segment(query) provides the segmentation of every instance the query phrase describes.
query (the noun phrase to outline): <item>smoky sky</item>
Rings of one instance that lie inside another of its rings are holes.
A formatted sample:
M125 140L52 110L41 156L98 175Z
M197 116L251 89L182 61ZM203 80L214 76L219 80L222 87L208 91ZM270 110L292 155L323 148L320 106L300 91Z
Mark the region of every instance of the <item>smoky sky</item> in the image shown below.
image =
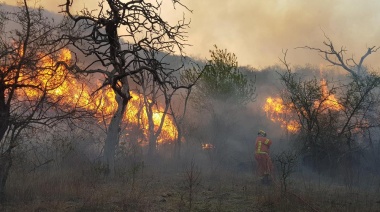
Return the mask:
M181 0L192 12L182 8L177 4L174 11L168 0L164 0L164 7L162 11L162 16L173 23L185 15L186 19L191 20L191 25L188 31L188 42L191 46L185 49L186 54L204 59L209 57L209 51L215 43L219 48L225 49L236 54L240 65L249 65L256 68L261 68L271 65L278 64L283 50L288 50L287 60L292 64L302 65L307 63L318 65L323 63L317 53L302 49L295 49L296 47L309 46L322 48L325 34L332 40L337 48L344 47L348 50L347 55L358 58L365 53L367 48L380 45L380 12L380 1L376 0L288 0L240 0L236 1L226 0ZM41 4L48 10L59 11L58 5L62 1L40 0ZM98 1L77 0L74 5L77 10L85 7L96 7ZM370 64L376 63L380 55L373 55L367 60Z
M324 33L330 37L337 47L344 46L353 54L358 55L365 53L367 46L379 45L380 37L379 31L380 15L378 11L380 7L380 1L338 0L321 0L317 1L309 0L241 0L237 1L223 0L215 0L199 1L189 1L190 8L195 8L192 17L192 26L190 40L194 42L193 51L204 54L208 52L203 49L207 47L211 48L214 43L230 51L235 52L241 65L249 65L257 67L270 65L279 61L278 57L282 57L282 50L288 49L289 61L296 64L309 63L320 63L318 55L302 49L295 50L294 47L305 46L321 47L324 39Z

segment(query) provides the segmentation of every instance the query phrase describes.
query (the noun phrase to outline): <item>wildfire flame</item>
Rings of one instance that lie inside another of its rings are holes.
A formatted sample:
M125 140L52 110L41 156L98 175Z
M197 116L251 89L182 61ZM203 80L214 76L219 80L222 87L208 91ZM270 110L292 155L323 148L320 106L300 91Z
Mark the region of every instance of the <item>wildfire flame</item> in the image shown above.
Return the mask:
M321 85L322 97L323 101L316 101L315 103L315 107L318 107L319 104L322 104L320 105L323 110L330 109L328 110L339 111L343 109L343 108L336 99L334 94L330 94L328 90L327 83L325 79L322 79L320 83L321 83Z
M288 130L288 132L294 133L298 131L300 127L299 123L292 118L290 114L291 114L291 110L290 107L284 104L282 99L280 98L276 98L268 97L265 104L263 108L266 113L267 117L268 117L274 122L278 122L280 123L282 128L284 128Z
M263 109L266 113L267 117L269 117L271 121L281 124L281 127L287 129L288 132L293 133L298 132L301 126L300 125L295 118L292 117L291 109L292 105L284 104L283 100L280 98L267 97L265 105L264 103ZM339 111L343 109L343 106L339 104L339 103L335 97L335 95L329 93L326 80L322 79L321 82L321 89L322 95L321 100L314 101L314 107L317 108L323 112L330 110L331 111Z
M58 102L63 105L74 105L79 108L92 112L95 112L95 116L100 122L105 120L108 124L111 117L117 108L117 104L115 100L115 94L110 87L93 95L92 96L91 88L88 84L82 83L71 74L62 66L55 68L56 60L46 56L38 67L46 67L38 71L38 77L31 79L26 79L26 77L21 76L21 81L28 81L29 85L41 86L44 89L38 90L39 89L23 88L18 91L18 98L38 99L44 93L40 90L46 90L49 100ZM143 107L142 102L143 96L131 91L132 98L129 102L123 120L128 123L127 127L132 125L136 125L140 124L143 133L146 139L148 135L148 119L145 106ZM177 130L170 117L166 116L163 125L161 133L157 140L159 144L168 141L172 141L176 138ZM153 110L153 119L155 130L157 130L163 116L163 109L160 107ZM58 60L68 63L71 61L71 52L67 49L63 49L59 55Z

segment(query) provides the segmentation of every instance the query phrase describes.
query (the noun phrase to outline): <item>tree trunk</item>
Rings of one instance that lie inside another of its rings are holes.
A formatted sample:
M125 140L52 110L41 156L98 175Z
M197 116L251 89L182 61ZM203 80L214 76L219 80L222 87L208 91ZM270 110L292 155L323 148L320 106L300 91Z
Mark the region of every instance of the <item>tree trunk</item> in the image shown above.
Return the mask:
M9 171L12 163L11 156L11 148L10 148L5 152L1 153L0 158L0 203L3 203L5 200L5 192L6 182L8 178ZM0 95L0 142L4 141L9 125L10 112L9 107L6 103L5 100L5 93L2 85Z
M104 159L103 157L105 167L107 172L106 174L110 177L113 178L115 175L115 155L116 149L119 143L120 131L121 131L120 126L124 116L125 110L129 101L129 98L123 98L116 93L116 101L118 106L116 111L108 127L107 134L105 141L104 152ZM127 97L130 97L128 84L125 79L125 81L123 85L123 91L125 91Z
M10 168L12 164L11 151L9 148L8 150L0 155L0 203L1 203L5 202L6 198L5 191L6 184L8 177Z
M180 159L181 157L181 145L182 135L182 131L178 126L177 131L177 137L175 145L175 157L176 159Z
M157 140L161 133L168 109L169 109L170 100L166 99L166 105L164 110L160 121L160 124L155 132L155 124L153 118L154 113L153 112L153 104L149 104L147 110L148 119L149 127L148 125L149 133L149 148L148 153L151 158L154 158L155 154L156 156L157 148ZM151 99L156 99L155 97Z
M5 93L4 86L0 85L0 124L0 143L4 138L6 132L7 132L9 125L10 114L10 110L9 106L6 102L5 97Z
M0 124L0 143L3 140L8 129L9 125L9 113L5 112L4 113L1 109L0 111L0 121L1 119Z
M157 137L154 132L154 128L153 131L151 132L149 132L149 145L148 154L150 158L154 158L155 154L156 156L157 142ZM152 126L154 127L154 125Z
M148 143L149 141L148 156L152 159L156 155L157 141L157 137L155 131L155 127L153 117L153 104L148 102L147 99L145 99L145 103L147 116L148 120ZM153 96L152 100L155 100L155 96ZM146 95L144 98L147 98Z

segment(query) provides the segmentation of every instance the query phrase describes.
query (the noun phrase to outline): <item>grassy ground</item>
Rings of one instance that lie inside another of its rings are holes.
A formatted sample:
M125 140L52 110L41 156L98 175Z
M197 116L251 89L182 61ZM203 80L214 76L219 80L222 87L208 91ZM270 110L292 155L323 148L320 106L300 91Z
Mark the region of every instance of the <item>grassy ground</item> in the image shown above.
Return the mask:
M231 169L201 167L194 163L188 163L181 166L171 164L147 165L139 167L120 169L114 179L106 179L95 166L74 167L50 167L29 172L15 168L11 174L7 190L8 202L0 207L0 211L145 211L256 211L380 211L379 178L372 178L371 187L349 187L326 181L311 180L307 176L296 174L290 179L287 192L282 191L277 182L269 186L262 185L257 177L249 171L238 171Z

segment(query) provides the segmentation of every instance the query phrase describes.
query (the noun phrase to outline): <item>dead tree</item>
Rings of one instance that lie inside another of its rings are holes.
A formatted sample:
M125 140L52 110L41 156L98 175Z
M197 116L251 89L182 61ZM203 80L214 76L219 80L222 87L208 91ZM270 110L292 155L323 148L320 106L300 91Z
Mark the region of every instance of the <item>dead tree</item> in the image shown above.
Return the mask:
M347 50L343 47L336 49L333 43L329 37L325 35L326 41L323 42L325 49L317 48L308 46L302 47L298 47L300 48L309 49L318 52L322 58L331 64L331 65L341 67L346 71L350 73L355 80L360 80L364 77L368 76L366 68L363 64L366 58L371 54L376 52L380 47L372 46L374 47L368 47L366 52L360 57L359 61L351 57L346 57Z
M175 24L171 24L161 18L160 13L161 2L146 2L143 0L133 1L109 0L100 2L99 7L97 11L90 10L85 7L77 16L71 12L71 6L74 0L67 0L63 6L64 8L63 12L75 23L74 27L83 33L81 36L67 36L73 45L85 56L92 56L96 59L85 66L80 68L78 72L86 74L97 73L103 75L104 79L103 86L99 87L98 90L107 86L111 87L116 95L116 99L118 106L116 111L109 123L104 148L104 162L106 169L110 171L111 177L114 173L114 164L115 150L118 146L120 129L120 125L128 103L131 97L130 92L131 82L141 86L140 73L144 72L151 75L157 85L164 88L173 86L176 86L172 79L173 71L166 68L163 62L159 59L150 56L152 52L160 52L164 54L181 53L186 41L185 32L188 25L184 18ZM175 0L173 4L179 4L184 6ZM102 68L96 68L99 64Z
M375 113L379 100L380 100L376 91L379 87L380 83L380 76L367 70L364 64L365 59L372 53L376 52L379 48L375 47L368 48L358 62L352 57L346 58L346 49L342 47L338 50L334 46L332 41L326 36L327 41L323 42L326 48L302 47L320 53L322 57L333 66L341 67L349 73L349 82L336 82L331 88L327 89L327 95L322 92L322 86L315 77L312 79L304 79L292 71L285 58L287 53L282 61L285 66L287 71L281 75L281 79L286 89L284 95L287 104L291 106L294 112L298 115L301 132L305 138L305 147L304 151L310 151L315 164L321 164L323 158L329 158L328 162L331 167L335 163L344 161L348 165L343 168L348 168L351 172L355 163L357 164L359 156L364 147L354 140L358 133L367 131L372 128L379 126ZM325 106L325 102L331 101L327 98L332 94L336 95L337 100L335 104L339 105L338 109L333 110Z
M178 135L176 136L182 137L182 132L178 125L179 118L181 113L178 111L174 111L172 107L174 102L172 101L176 94L183 90L187 93L187 97L185 99L185 104L181 105L181 107L184 111L182 112L182 116L184 116L186 109L188 98L190 94L191 89L195 84L200 77L202 72L201 71L197 71L186 69L181 72L178 81L177 78L171 80L176 86L169 88L164 88L156 83L152 77L153 76L146 73L141 73L140 78L142 82L141 85L142 90L144 99L144 107L147 115L148 143L149 147L148 152L149 156L154 156L156 153L158 139L162 132L166 118L172 117L177 130ZM193 76L193 78L185 80L184 81L182 73L188 73L191 72ZM162 115L158 122L154 123L154 117L157 112Z
M278 168L281 192L283 196L287 193L288 189L289 182L288 182L290 177L295 171L295 169L297 165L297 154L292 152L283 151L275 156L274 160Z
M376 102L376 95L373 91L380 86L380 76L375 73L370 73L364 65L365 59L371 54L377 52L380 48L375 46L368 47L365 53L358 60L352 57L346 57L347 50L343 47L337 50L329 37L325 35L326 41L323 42L326 48L324 49L306 46L301 48L308 49L319 52L323 58L333 66L337 66L342 68L350 74L352 78L352 80L348 86L347 95L342 97L342 102L344 105L346 120L340 132L340 136L347 135L351 137L353 129L357 126L363 127L363 124L357 123L357 120L362 120L365 116L373 122L377 118L369 118L375 114L370 114ZM367 125L367 129L375 126L372 124L378 125L378 123L375 123ZM350 139L347 139L347 145L351 148ZM357 116L361 114L361 118Z
M13 153L15 148L24 144L21 138L26 129L40 125L48 126L52 126L64 119L68 118L72 118L76 109L68 105L60 107L65 95L59 96L54 95L54 90L61 85L68 78L68 72L62 71L63 66L69 67L70 61L60 60L61 51L69 44L64 41L60 35L64 30L68 29L65 20L57 24L45 17L41 8L35 9L28 8L27 0L24 0L22 5L14 12L10 12L0 11L0 25L1 29L0 40L0 154L0 200L5 201L5 188L14 156Z
M188 69L184 70L181 74L181 84L185 85L189 85L189 89L185 89L182 93L179 89L176 96L179 96L179 100L177 100L177 104L170 102L169 113L172 118L177 130L177 137L175 141L175 146L174 155L176 158L180 158L181 148L182 141L185 133L186 113L187 115L188 104L190 99L190 95L192 92L192 88L198 81L202 75L204 69L198 68L193 67L192 69ZM175 95L175 92L172 93Z

